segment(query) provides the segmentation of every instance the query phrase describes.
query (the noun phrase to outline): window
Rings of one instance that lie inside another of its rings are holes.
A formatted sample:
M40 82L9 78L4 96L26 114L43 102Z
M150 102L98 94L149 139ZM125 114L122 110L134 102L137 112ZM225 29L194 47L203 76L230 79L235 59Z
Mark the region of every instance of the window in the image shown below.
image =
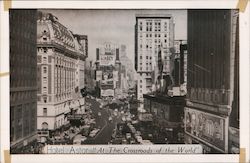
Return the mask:
M142 26L140 26L140 31L142 31Z
M142 83L142 80L140 80L140 83Z
M142 88L142 85L140 85L140 88Z
M47 73L47 68L45 67L43 67L43 73Z
M140 59L142 59L142 56L140 56Z
M45 104L46 102L47 104L47 97L45 97L43 99Z
M47 108L43 108L43 116L47 116Z
M148 59L148 56L146 56L146 59Z

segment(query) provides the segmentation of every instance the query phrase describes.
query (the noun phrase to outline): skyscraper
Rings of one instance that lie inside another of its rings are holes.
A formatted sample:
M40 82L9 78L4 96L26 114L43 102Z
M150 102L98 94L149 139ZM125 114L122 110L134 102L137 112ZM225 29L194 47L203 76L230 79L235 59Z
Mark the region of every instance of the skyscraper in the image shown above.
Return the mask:
M169 69L168 67L169 65L167 62L169 59L171 53L169 48L173 47L174 35L174 25L172 16L167 14L158 15L148 14L142 14L136 15L135 36L135 68L137 72L137 99L143 101L143 95L148 93L154 91L154 85L158 75L159 66L160 66L159 61L161 61L163 68L163 72L167 74Z
M36 46L36 30L37 10L10 10L10 129L11 127L10 139L11 153L19 153L17 149L23 146L27 145L31 142L36 139L36 131L37 121L36 117L37 113L37 81L36 79L37 75L36 71L37 67Z

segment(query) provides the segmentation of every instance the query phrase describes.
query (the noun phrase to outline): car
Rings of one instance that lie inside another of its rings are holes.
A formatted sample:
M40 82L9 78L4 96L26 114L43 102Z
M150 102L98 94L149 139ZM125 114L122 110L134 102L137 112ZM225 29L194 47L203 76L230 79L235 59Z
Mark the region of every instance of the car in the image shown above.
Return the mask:
M136 140L141 143L143 140L141 136L136 136Z
M131 133L126 133L126 139L130 139L131 137Z
M114 119L110 116L108 120L109 120L110 122Z
M144 145L152 145L153 143L149 140L142 140L140 143Z
M75 139L74 141L73 139L73 144L76 145L81 145L81 140L79 139Z
M96 135L99 131L101 129L96 128L90 132L89 136L92 137L96 136Z
M101 112L98 112L98 116L101 116Z
M81 139L81 143L82 143L88 138L86 136L82 136Z

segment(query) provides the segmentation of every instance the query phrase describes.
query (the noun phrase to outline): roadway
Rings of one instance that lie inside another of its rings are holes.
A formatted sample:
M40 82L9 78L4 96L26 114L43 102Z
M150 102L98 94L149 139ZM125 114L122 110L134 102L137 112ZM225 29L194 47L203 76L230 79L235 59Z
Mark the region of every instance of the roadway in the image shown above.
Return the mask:
M108 119L109 117L112 113L112 111L107 109L108 108L100 108L100 103L93 99L86 98L86 102L91 104L91 107L92 113L94 116L96 120L96 126L100 128L100 130L95 137L91 138L89 138L83 143L86 144L107 144L110 142L112 133L117 123L121 121L121 117L119 113L118 116L113 117L113 121L111 123ZM102 113L101 114L101 116L98 115L98 112Z

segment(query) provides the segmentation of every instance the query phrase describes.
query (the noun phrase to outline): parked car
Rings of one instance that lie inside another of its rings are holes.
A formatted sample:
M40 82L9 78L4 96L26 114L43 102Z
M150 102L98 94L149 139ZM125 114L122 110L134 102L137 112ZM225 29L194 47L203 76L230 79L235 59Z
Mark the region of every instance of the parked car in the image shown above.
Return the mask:
M100 130L101 129L96 128L90 132L89 136L91 137L95 137L96 135Z
M126 133L126 139L130 139L131 137L131 133Z

